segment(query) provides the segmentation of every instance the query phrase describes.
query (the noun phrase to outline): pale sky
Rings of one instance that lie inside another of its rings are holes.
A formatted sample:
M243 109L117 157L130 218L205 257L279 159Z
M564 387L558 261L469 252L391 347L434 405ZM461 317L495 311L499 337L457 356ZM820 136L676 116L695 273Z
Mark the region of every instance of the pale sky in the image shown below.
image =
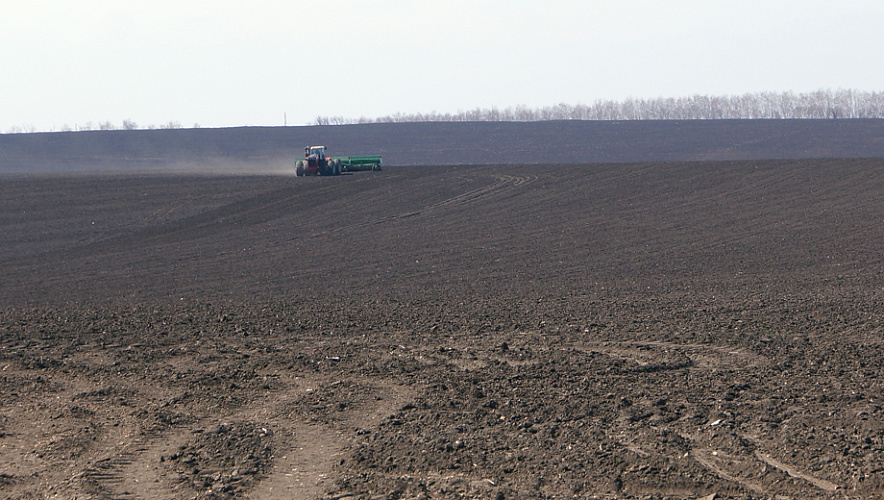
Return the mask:
M449 112L477 108L590 104L597 100L739 94L768 91L807 92L822 89L884 90L884 1L876 0L325 0L1 0L0 9L0 133L22 126L48 131L90 123L133 121L141 128L175 121L186 127L272 126L309 124L318 116L377 117L396 113Z

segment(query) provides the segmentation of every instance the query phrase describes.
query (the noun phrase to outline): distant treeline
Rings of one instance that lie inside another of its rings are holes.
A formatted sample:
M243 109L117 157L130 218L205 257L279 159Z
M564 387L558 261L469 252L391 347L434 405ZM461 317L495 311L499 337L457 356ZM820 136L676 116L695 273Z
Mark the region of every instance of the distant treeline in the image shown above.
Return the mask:
M589 105L581 104L574 105L564 104L540 108L521 106L502 108L481 108L453 113L431 113L397 114L374 118L317 117L314 123L318 125L407 122L513 121L520 122L559 120L698 120L729 119L819 119L884 118L884 92L870 92L854 90L819 90L811 93L776 92L749 93L737 96L715 96L695 95L690 97L641 99L629 98L623 101L601 100Z
M169 129L178 129L182 128L181 123L176 121L170 121L159 126L154 125L140 126L135 122L127 119L119 125L110 121L106 121L97 123L89 122L72 126L65 124L58 131L64 132L102 130L100 131L113 130L138 130ZM25 124L20 126L12 126L5 132L10 134L21 133L34 133L39 131L35 126L29 124ZM195 123L192 128L200 128L199 124ZM53 129L48 132L56 132L57 130Z
M704 120L727 119L825 119L884 118L884 92L841 90L820 90L808 93L776 92L749 93L736 96L717 96L699 95L677 98L655 98L649 99L629 98L623 101L599 100L592 104L561 104L539 108L531 108L526 106L481 108L453 113L400 113L374 118L361 117L356 119L337 116L318 116L312 124L319 125L334 125L380 123L443 122L491 122L495 121L524 122L562 120ZM99 130L178 129L183 127L180 122L172 121L159 125L142 126L128 119L119 124L108 121L61 126L60 132ZM26 124L9 128L6 133L37 133L36 127ZM201 128L196 122L191 128Z

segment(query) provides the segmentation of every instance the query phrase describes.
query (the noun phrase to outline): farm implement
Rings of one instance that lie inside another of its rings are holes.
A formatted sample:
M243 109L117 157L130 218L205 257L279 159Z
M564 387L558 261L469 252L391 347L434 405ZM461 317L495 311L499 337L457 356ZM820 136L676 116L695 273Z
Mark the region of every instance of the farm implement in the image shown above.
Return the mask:
M329 157L326 153L327 148L323 146L310 146L305 148L305 159L297 161L295 170L297 176L316 175L339 175L343 172L348 171L370 170L375 171L382 170L382 157L378 155L364 156Z

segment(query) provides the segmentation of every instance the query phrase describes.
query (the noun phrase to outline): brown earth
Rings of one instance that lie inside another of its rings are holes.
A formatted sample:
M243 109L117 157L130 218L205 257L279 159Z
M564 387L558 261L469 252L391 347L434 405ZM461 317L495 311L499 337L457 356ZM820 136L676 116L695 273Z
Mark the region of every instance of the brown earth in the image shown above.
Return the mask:
M336 177L152 175L6 176L0 186L0 498L336 498L884 498L884 314L884 199L884 159L855 159L555 166L403 167Z

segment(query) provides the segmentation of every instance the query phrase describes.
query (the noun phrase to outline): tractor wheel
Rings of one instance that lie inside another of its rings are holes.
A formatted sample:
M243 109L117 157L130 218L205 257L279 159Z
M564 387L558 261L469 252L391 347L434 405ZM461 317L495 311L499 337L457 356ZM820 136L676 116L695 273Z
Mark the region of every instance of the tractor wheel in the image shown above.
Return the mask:
M304 163L303 161L298 161L296 165L296 176L305 176L305 172Z
M342 171L342 168L340 160L335 160L335 175L341 175Z

